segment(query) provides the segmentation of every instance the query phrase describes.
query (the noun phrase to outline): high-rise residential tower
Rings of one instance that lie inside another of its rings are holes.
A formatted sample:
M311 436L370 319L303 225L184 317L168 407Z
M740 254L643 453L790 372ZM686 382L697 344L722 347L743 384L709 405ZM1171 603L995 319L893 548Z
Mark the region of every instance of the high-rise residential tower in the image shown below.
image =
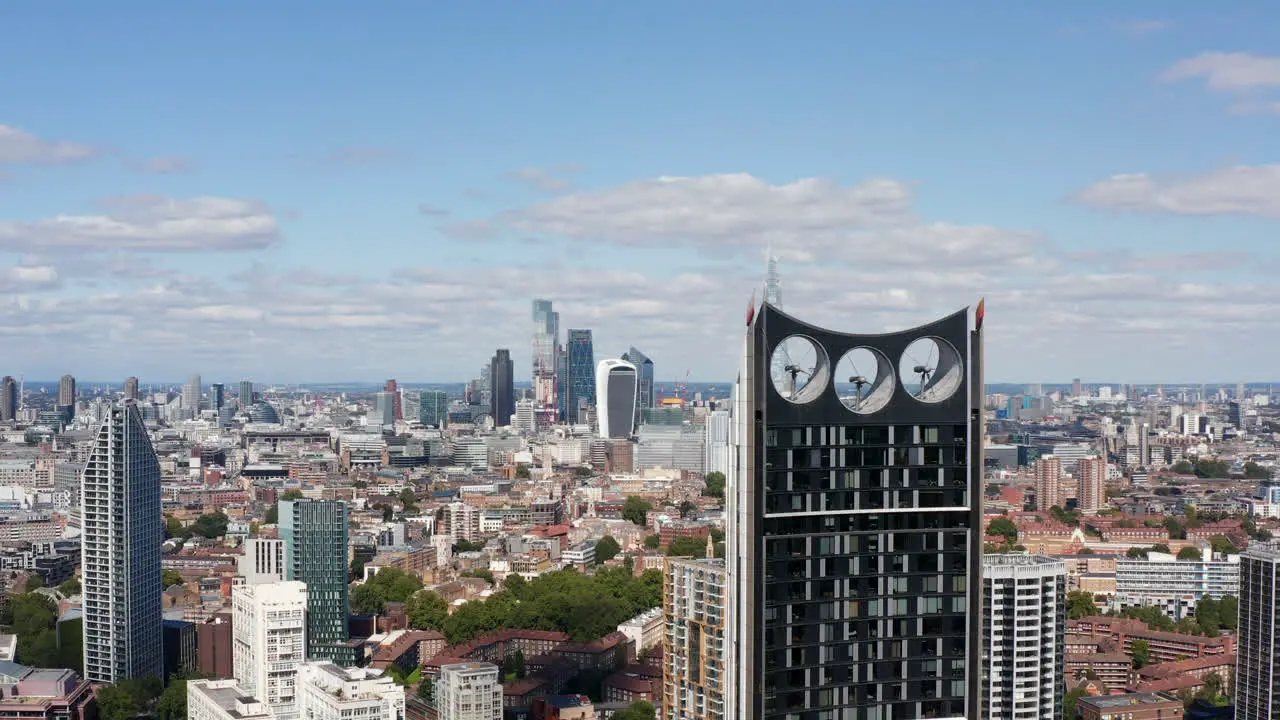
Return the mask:
M235 676L243 691L268 705L274 717L283 720L299 717L298 698L298 668L306 659L306 617L308 586L303 582L288 581L275 583L237 586L233 590L233 663Z
M442 665L435 689L439 720L500 720L503 715L503 689L500 678L500 669L495 665L483 662L468 662Z
M238 400L242 408L246 408L255 402L254 393L254 386L251 380L244 379L239 382Z
M391 393L394 397L394 420L400 420L404 419L402 399L398 386L398 381L394 379L390 379L385 382L384 391Z
M139 379L135 376L130 376L124 381L123 397L127 400L137 400L140 398L139 389Z
M129 401L110 407L98 431L82 476L81 519L84 669L86 680L108 684L152 675L160 680L163 672L162 653L161 550L163 539L159 463L135 402Z
M535 410L541 424L550 424L558 413L558 384L563 383L565 378L558 376L559 332L559 314L553 310L552 301L543 299L534 299L532 310L533 329L532 334L532 370Z
M766 303L749 315L743 362L734 397L732 440L735 450L728 481L728 559L730 575L730 673L735 691L726 704L725 717L744 720L983 718L980 704L983 396L981 366L981 304L972 327L966 309L922 327L895 333L856 335L828 330L800 321ZM775 372L780 352L788 361Z
M729 596L729 576L723 559L670 558L667 562L664 574L663 713L664 720L731 720L726 714L726 698L734 693L726 667L730 649L727 639Z
M637 406L638 379L636 366L625 360L611 358L602 360L598 365L595 380L596 388L598 424L600 437L618 439L631 437L635 432L635 421Z
M988 554L983 557L983 644L982 685L983 717L992 720L1061 720L1065 689L1065 633L1067 610L1067 587L1065 562L1048 557L1016 554Z
M1085 513L1095 513L1102 508L1106 500L1106 490L1108 471L1108 464L1105 457L1088 457L1080 459L1077 463L1075 473L1079 481L1078 492L1078 509Z
M1240 555L1237 648L1237 662L1234 675L1235 685L1235 719L1240 720L1270 720L1280 716L1280 687L1276 684L1280 675L1280 651L1276 640L1280 635L1280 543L1254 542Z
M510 425L512 417L515 413L514 366L509 349L498 349L489 365L490 413L496 427L505 427Z
M1036 486L1036 509L1043 512L1048 512L1053 506L1062 506L1061 484L1063 475L1062 459L1053 455L1045 455L1036 459L1035 468Z
M569 329L567 333L566 350L566 367L568 376L565 409L567 423L582 423L582 410L595 406L595 374L596 364L594 358L592 331L588 329Z
M0 381L0 422L13 422L17 417L19 391L17 382L12 376L4 376Z
M305 582L308 588L307 623L307 655L309 659L329 660L345 667L357 665L358 647L351 644L348 623L349 610L348 579L348 515L346 503L340 501L298 500L294 501L280 501L278 514L281 538L285 541L285 558L287 579Z
M182 397L182 405L188 416L193 417L198 417L201 409L202 389L202 380L199 374L195 374L190 377L187 383L183 386Z
M58 397L58 410L62 412L64 417L68 422L74 418L76 401L77 396L76 389L76 380L74 376L67 374L60 379Z

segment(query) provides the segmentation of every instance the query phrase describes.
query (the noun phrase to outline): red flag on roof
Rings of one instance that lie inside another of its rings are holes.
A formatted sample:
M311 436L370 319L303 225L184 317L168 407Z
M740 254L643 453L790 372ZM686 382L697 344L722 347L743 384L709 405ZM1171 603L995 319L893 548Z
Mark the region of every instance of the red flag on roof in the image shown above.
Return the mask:
M975 315L976 315L976 329L981 331L985 315L985 298L982 298L978 304Z
M753 321L756 310L756 298L755 289L753 291L746 317L746 325L749 327Z

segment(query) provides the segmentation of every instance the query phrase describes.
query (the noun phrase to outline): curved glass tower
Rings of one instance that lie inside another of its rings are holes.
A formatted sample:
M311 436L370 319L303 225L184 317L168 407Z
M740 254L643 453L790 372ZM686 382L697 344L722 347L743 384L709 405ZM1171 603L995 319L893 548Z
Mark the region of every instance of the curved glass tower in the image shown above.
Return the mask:
M600 362L596 371L596 383L597 411L600 437L620 439L629 437L634 434L639 382L636 366L626 360L616 359L605 359Z

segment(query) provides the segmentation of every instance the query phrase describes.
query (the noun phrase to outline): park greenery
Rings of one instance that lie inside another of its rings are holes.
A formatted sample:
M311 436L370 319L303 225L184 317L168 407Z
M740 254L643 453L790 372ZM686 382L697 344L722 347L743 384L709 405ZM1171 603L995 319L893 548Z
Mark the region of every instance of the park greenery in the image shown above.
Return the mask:
M656 708L652 703L645 701L637 701L622 710L616 712L611 716L612 720L655 720L656 716Z
M411 626L418 629L435 629L444 632L450 644L465 642L484 633L501 629L528 629L566 632L575 642L588 642L614 631L619 624L643 611L661 605L662 573L651 569L638 578L624 568L606 567L589 576L570 570L553 571L527 581L517 575L506 577L503 589L486 599L468 601L447 615L442 601L434 593L425 590L413 595L407 606Z
M62 624L63 642L59 648L57 629L57 609L55 603L45 595L37 593L24 593L13 596L0 619L0 623L8 626L17 637L16 661L24 665L41 668L70 668L79 672L82 664L81 619L72 620Z
M717 471L713 471L706 474L704 478L704 487L701 495L717 498L723 500L725 495L726 479L724 473Z
M162 569L162 589L167 589L174 585L185 585L185 578L178 572L173 569Z
M166 516L166 533L168 537L186 540L194 536L210 539L222 537L226 535L229 522L228 516L221 512L202 514L192 525L185 525L174 516Z
M647 514L654 508L651 503L637 496L628 496L625 501L622 513L622 518L640 526L645 526L647 522Z
M351 592L350 605L352 613L358 615L376 615L385 612L387 602L405 602L422 588L422 581L418 576L406 573L395 567L382 567L370 580L359 585Z
M617 540L610 535L606 535L594 546L596 564L602 564L607 562L617 556L621 550L621 547Z

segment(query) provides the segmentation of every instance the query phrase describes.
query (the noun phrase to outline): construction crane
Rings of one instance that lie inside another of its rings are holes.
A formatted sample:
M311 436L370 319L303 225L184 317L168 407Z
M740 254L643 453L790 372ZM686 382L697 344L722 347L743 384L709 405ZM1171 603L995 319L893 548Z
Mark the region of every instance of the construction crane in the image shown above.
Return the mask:
M687 369L682 383L677 384L676 388L680 399L686 401L687 385L690 374L690 370Z

